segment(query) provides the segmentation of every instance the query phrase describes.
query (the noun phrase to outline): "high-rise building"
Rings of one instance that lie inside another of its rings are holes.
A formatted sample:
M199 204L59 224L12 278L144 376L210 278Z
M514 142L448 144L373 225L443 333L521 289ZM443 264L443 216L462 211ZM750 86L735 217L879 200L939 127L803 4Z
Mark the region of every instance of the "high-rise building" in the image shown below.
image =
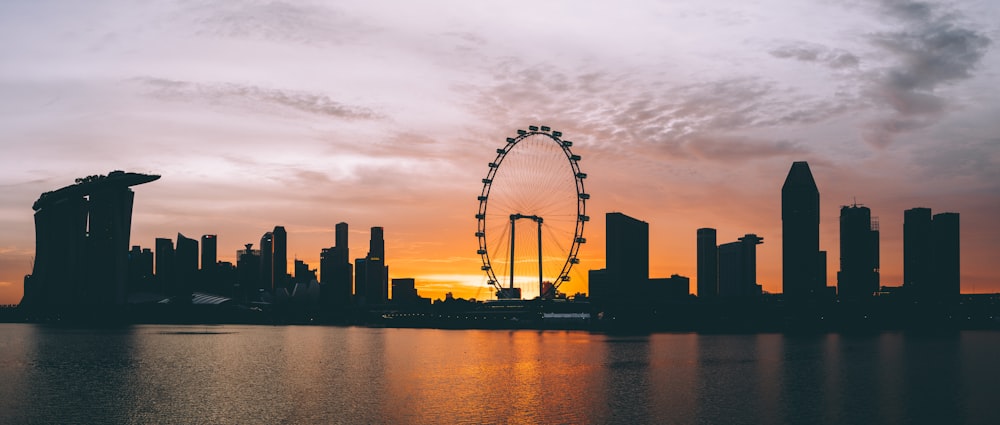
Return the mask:
M288 289L289 285L288 271L287 252L287 232L283 226L276 226L273 230L273 248L272 271L273 269L272 286L275 288L283 287Z
M294 259L294 275L292 279L294 284L300 284L298 283L308 284L313 281L317 280L316 271L315 269L310 269L308 264L301 260Z
M261 259L260 264L260 280L266 289L272 292L276 289L273 285L273 255L274 251L273 244L273 232L267 232L261 237L260 244L260 255Z
M164 294L171 293L174 289L175 272L174 251L173 241L169 238L156 238L154 246L155 252L155 278L157 291Z
M136 244L129 252L128 257L128 280L129 292L147 292L153 289L150 287L153 276L154 266L154 259L152 251L148 248L142 248Z
M617 212L606 213L606 265L595 283L599 286L592 289L591 300L596 303L619 303L642 300L648 295L649 283L649 232L648 223Z
M141 246L137 245L133 245L128 253L128 284L129 292L136 292L140 290L142 282L141 278L140 259L142 252ZM152 269L150 271L151 274Z
M701 228L697 230L697 294L699 298L710 298L718 295L719 269L718 260L717 237L716 229L712 228Z
M838 296L842 299L861 299L873 296L879 289L879 231L877 218L873 218L869 208L856 205L842 206L840 214L840 270L838 274Z
M82 299L84 303L104 305L124 305L126 301L129 240L132 209L135 193L125 186L96 189L89 195L89 210L87 240L87 262L88 266L87 283Z
M943 213L932 215L930 208L915 208L904 211L904 288L916 298L929 301L936 301L954 298L960 294L960 238L958 213Z
M903 238L903 287L913 293L918 293L931 286L932 278L932 250L933 246L931 228L932 218L931 209L919 207L904 211Z
M335 246L321 250L320 276L323 294L324 304L328 306L344 306L349 304L352 296L353 267L350 262L348 243L348 223L341 222L335 226Z
M819 251L820 198L818 189L807 162L800 161L793 163L782 187L782 250L783 292L787 298L805 298L819 296L826 292L825 268L826 260L825 252Z
M747 234L736 241L718 246L719 276L718 296L723 297L744 297L760 295L761 290L756 281L756 245L763 244L763 239L754 234Z
M236 277L240 295L249 300L256 300L259 290L267 290L271 289L261 280L261 251L252 249L252 243L244 245L246 249L237 251L237 256Z
M377 305L387 303L389 298L389 289L388 268L385 264L385 255L384 232L382 227L371 227L371 233L369 251L364 259L357 259L355 263L356 271L356 294L361 304Z
M348 240L348 224L345 222L340 222L335 225L335 247L337 248L335 260L340 263L350 263Z
M175 255L175 291L170 294L181 297L180 301L185 302L190 301L190 293L195 290L198 276L198 241L178 233Z
M934 293L945 299L957 297L961 293L960 250L959 214L947 212L934 215L932 219L933 263Z
M215 269L217 264L217 235L203 235L201 238L201 270L207 271Z

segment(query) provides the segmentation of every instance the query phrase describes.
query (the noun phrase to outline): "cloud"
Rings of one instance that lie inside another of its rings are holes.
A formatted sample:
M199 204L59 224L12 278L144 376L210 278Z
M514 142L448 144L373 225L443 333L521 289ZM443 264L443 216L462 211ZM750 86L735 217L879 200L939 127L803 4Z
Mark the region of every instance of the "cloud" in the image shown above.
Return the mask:
M842 49L835 49L820 45L801 42L797 42L777 47L769 52L774 57L785 59L793 59L806 62L813 62L821 64L833 69L852 68L857 68L861 60L852 53Z
M948 107L948 101L935 92L945 84L970 78L973 71L980 62L993 40L975 29L963 27L962 16L958 13L941 10L937 7L924 2L903 0L886 0L881 3L881 13L903 24L900 30L876 33L869 36L870 42L895 60L895 64L878 72L874 79L871 94L876 103L888 107L890 116L872 121L866 128L865 139L876 147L890 144L896 135L932 124Z
M507 60L497 65L492 84L470 89L477 93L470 107L497 122L520 120L543 120L567 134L585 135L592 144L589 149L616 154L648 154L661 159L678 160L692 159L728 162L804 153L805 147L789 140L778 142L747 135L749 131L820 122L847 109L841 100L812 100L761 77L733 77L686 84L675 84L654 80L640 81L630 74L595 70L565 71L537 66L523 66L515 60Z
M365 34L378 30L330 7L307 4L303 2L264 1L250 1L246 2L212 2L192 4L179 14L181 18L192 22L198 34L229 38L262 40L276 42L288 42L309 45L338 45L358 41Z
M146 77L132 79L147 89L150 96L166 100L196 102L261 111L269 108L291 110L311 114L351 120L373 120L385 118L381 113L366 107L346 104L331 99L328 95L292 90L271 89L255 86L230 83L216 83L210 84Z

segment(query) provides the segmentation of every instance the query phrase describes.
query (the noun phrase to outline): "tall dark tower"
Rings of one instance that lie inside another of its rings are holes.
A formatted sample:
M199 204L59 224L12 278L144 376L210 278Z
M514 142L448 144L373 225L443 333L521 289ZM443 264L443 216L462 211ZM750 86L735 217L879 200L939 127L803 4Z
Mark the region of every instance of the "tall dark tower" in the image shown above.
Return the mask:
M840 271L838 275L838 296L842 299L859 299L870 298L879 288L879 234L877 218L873 219L869 208L856 205L842 206L840 214Z
M87 287L83 298L88 304L107 305L124 305L126 300L127 286L128 257L131 217L134 198L134 192L124 186L106 186L92 191L89 198L89 222L87 239L88 259Z
M206 271L215 271L217 264L217 235L203 235L201 238L201 270Z
M348 243L348 223L341 222L335 226L335 246L322 250L321 255L320 275L324 301L328 307L344 306L350 304L352 292L353 267L350 262Z
M128 256L129 260L128 273L128 289L130 293L141 292L148 292L152 290L150 286L153 274L154 257L150 248L142 248L136 244L129 252Z
M261 280L260 266L261 260L260 251L252 249L252 243L245 244L245 250L237 250L237 282L240 288L241 295L248 300L256 300L259 294L259 289L266 289L264 284Z
M697 230L697 296L704 299L713 297L718 295L718 275L719 271L718 262L717 234L714 228L701 228Z
M904 286L910 294L919 299L926 301L952 300L960 294L960 238L958 213L941 213L932 216L930 208L913 208L904 212Z
M364 275L365 279L365 301L369 304L384 304L388 302L388 268L385 264L385 258L384 231L382 227L371 227L370 247L368 254L365 259L364 266L367 269Z
M276 288L289 286L287 259L287 232L283 226L276 226L273 230L273 264L272 262L273 271L272 286Z
M173 242L170 238L156 238L154 247L155 265L155 274L156 290L162 294L170 293L174 288L174 278L175 274L174 257L175 252Z
M932 231L931 226L932 220L931 209L919 207L904 211L903 247L904 279L903 286L910 293L915 295L923 293L930 288L933 279L932 272Z
M607 295L607 299L599 299L594 301L614 303L633 302L646 299L649 279L649 228L647 223L618 212L611 212L606 214L606 266L602 281L609 286L598 291Z
M805 298L819 296L825 291L825 254L819 250L819 231L820 211L819 192L807 162L801 161L793 163L782 187L782 248L783 292L787 298Z
M335 246L337 249L336 261L343 263L350 263L348 240L348 224L345 222L341 222L335 225Z
M198 241L178 233L175 255L175 290L170 294L179 297L181 302L190 302L190 294L195 289L198 269Z
M942 299L953 299L960 295L960 247L959 214L946 212L933 215L932 221L933 249L933 263L934 293Z
M273 293L275 289L273 285L273 232L267 232L261 237L260 244L260 280L264 288Z

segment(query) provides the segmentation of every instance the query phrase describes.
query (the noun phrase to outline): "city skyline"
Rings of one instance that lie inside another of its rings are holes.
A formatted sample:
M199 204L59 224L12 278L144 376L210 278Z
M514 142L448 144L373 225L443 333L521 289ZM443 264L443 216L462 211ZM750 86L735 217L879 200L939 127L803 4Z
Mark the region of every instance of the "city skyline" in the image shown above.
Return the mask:
M494 150L527 125L549 125L573 141L587 179L591 216L618 211L649 222L650 276L696 276L696 229L715 228L722 243L753 232L769 242L757 247L758 280L767 292L782 292L780 187L791 162L808 160L821 195L819 250L827 251L826 285L837 285L840 207L857 202L880 219L880 284L903 284L903 211L920 207L961 214L962 293L1000 292L1000 273L991 265L1000 249L1000 149L996 135L1000 133L1000 58L996 53L998 6L988 2L949 4L888 1L877 4L770 2L766 5L637 4L630 8L561 4L405 6L252 3L241 5L163 4L127 7L111 3L0 5L0 79L4 154L0 160L0 304L17 304L34 252L31 205L40 193L71 184L73 178L116 169L161 174L163 179L142 189L134 209L130 244L153 248L156 237L217 235L217 259L236 263L236 252L276 225L287 228L288 255L319 268L321 250L334 245L334 226L350 222L350 249L357 255L367 252L367 229L384 226L392 278L412 277L421 295L488 298L491 294L475 251L475 197ZM562 292L586 292L587 271L605 267L603 222L588 223L578 266Z

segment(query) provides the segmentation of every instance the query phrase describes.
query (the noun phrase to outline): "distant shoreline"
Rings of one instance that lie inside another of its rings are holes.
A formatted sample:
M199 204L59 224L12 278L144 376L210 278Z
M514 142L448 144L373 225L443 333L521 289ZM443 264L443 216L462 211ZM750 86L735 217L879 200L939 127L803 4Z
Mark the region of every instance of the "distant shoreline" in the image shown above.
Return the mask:
M950 303L922 304L895 299L853 301L832 301L789 304L777 298L763 298L751 301L734 299L699 300L695 298L655 304L627 303L597 307L584 303L527 300L501 308L489 303L439 303L429 306L376 306L364 309L353 306L334 312L305 312L280 306L270 310L250 309L240 305L218 306L154 304L130 305L123 309L103 309L99 312L84 309L45 316L29 314L16 306L0 306L0 323L40 323L73 326L117 326L138 324L211 325L234 324L273 325L314 325L444 329L575 330L616 333L680 332L751 334L756 333L849 333L895 331L918 331L1000 330L1000 294L974 294Z

